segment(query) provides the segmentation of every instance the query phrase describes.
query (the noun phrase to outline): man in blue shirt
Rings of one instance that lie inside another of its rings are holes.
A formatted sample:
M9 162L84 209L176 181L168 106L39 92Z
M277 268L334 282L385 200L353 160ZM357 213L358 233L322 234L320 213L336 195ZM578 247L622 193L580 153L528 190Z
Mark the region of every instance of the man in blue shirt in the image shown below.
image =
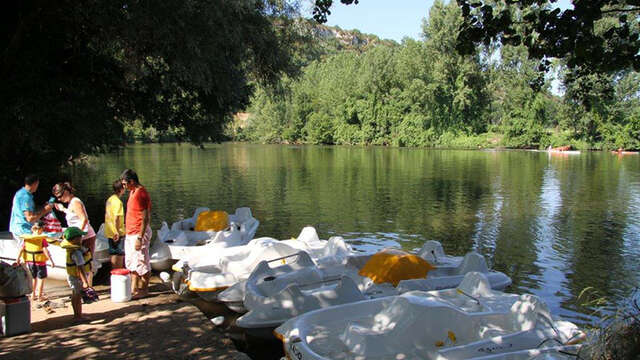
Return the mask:
M24 187L17 191L13 199L9 230L13 235L16 240L22 241L20 235L31 233L32 224L44 216L52 210L52 204L47 204L40 210L36 212L33 194L38 189L39 179L36 175L29 175L25 177Z

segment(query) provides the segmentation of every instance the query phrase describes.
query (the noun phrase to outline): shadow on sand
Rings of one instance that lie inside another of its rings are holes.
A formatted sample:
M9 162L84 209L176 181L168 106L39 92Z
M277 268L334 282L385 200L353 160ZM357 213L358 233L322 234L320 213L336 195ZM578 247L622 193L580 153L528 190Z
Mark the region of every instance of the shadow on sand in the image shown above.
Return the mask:
M100 312L92 311L88 322L74 323L71 315L56 316L32 323L32 333L8 338L0 338L0 358L5 359L108 359L120 358L151 359L236 359L245 357L237 353L229 337L207 320L190 304L179 300L175 294L167 293L161 284L152 288L152 297ZM105 302L101 306L115 306Z

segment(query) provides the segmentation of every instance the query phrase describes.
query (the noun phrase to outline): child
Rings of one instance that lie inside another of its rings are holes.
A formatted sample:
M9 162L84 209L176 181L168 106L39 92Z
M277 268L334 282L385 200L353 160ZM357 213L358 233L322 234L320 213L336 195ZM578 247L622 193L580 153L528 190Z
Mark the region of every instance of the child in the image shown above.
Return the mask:
M46 239L46 235L43 234L43 225L42 221L37 221L31 228L32 234L26 234L21 236L24 241L17 258L16 262L20 264L22 260L26 263L31 273L33 280L33 290L32 301L46 301L47 299L43 293L44 281L47 276L47 271L46 262L50 261L52 267L56 267L47 248L48 244Z
M108 238L112 269L115 269L124 267L123 260L124 252L123 247L125 235L124 220L124 210L122 201L120 199L126 191L120 180L116 180L112 185L113 193L106 202L104 235Z
M91 271L91 253L88 248L82 246L82 238L86 233L76 227L68 227L63 234L63 240L60 245L67 253L66 268L68 276L68 282L72 291L71 301L74 314L74 319L77 321L85 320L86 318L82 316L82 298L83 290L89 288L88 277L87 273Z

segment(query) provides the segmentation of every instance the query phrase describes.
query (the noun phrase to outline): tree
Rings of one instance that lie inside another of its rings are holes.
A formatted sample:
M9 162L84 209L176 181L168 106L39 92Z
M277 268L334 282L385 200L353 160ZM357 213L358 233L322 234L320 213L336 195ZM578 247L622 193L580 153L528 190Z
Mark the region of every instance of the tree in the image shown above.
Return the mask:
M562 10L552 5L557 0L512 0L506 1L484 0L456 0L462 10L464 21L460 28L458 36L458 50L463 53L471 53L476 45L480 43L488 44L493 41L511 45L523 45L527 47L530 57L541 60L543 70L549 65L548 58L564 58L569 68L583 67L592 72L606 72L628 68L640 69L640 30L638 19L640 12L640 2L636 0L573 0L573 9ZM603 31L598 31L598 22L604 18L613 16L618 17L616 23L612 23Z
M143 0L77 2L68 0L55 2L31 0L6 3L0 16L3 35L0 41L0 118L4 132L0 150L0 194L3 209L9 208L9 193L15 189L26 172L50 172L63 162L81 153L88 153L122 144L123 124L137 120L160 131L170 128L184 128L184 136L195 143L220 139L223 126L232 113L247 106L254 82L273 84L283 74L292 70L289 51L297 36L289 27L297 10L285 0L248 0L219 3L201 0L170 0L158 2Z
M478 43L487 45L495 41L505 44L526 46L530 57L541 60L541 68L545 70L549 65L548 58L566 58L569 68L584 67L593 72L605 72L630 68L640 71L640 28L639 24L640 0L573 0L573 9L562 10L552 5L558 0L456 0L462 12L464 20L458 31L457 50L463 54L473 54ZM314 17L318 22L326 22L326 17L329 13L333 0L315 0ZM615 16L618 22L599 33L596 29L599 19ZM340 0L345 4L358 4L357 0Z
M452 127L469 132L481 132L485 126L481 115L486 105L485 80L480 68L477 53L461 56L455 52L455 31L462 19L458 8L452 3L445 5L443 1L436 0L429 12L429 17L423 22L423 35L425 39L426 58L430 60L433 80L431 85L434 99L433 109L440 112L435 117L441 118L445 127Z

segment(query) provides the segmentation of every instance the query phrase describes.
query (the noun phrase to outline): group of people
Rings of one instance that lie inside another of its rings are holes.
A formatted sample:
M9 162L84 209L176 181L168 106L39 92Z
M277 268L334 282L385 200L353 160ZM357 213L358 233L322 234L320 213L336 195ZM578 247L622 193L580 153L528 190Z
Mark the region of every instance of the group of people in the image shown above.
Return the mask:
M16 264L25 263L34 279L32 300L47 300L43 294L44 280L47 276L46 262L50 262L53 268L55 265L47 249L49 245L42 233L45 228L44 219L53 218L52 209L64 213L67 226L63 233L60 246L67 251L66 263L67 279L72 291L72 303L75 319L82 319L82 295L92 291L93 279L92 261L95 249L96 233L91 224L84 204L75 194L75 190L69 182L55 184L52 189L53 197L40 208L36 209L33 197L39 186L39 178L35 175L25 176L23 187L17 191L13 199L9 231L21 245ZM104 233L109 242L109 251L113 268L125 267L130 271L132 278L132 295L134 299L147 296L151 268L150 263L149 250L152 233L150 226L151 214L151 199L144 186L140 184L137 174L132 169L126 169L112 185L114 193L106 200ZM126 213L121 198L124 194L125 190L129 190Z

